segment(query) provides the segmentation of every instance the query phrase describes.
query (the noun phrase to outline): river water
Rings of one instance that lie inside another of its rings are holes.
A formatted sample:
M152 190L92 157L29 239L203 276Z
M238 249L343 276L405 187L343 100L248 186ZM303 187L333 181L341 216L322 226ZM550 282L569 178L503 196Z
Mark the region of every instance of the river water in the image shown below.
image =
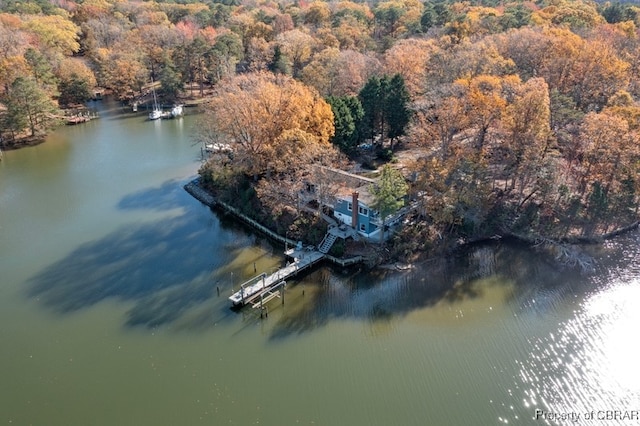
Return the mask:
M23 425L294 425L353 425L640 424L640 344L637 329L640 319L640 236L636 232L592 250L597 268L591 275L560 267L545 254L505 243L477 247L445 260L427 262L410 271L374 271L321 267L290 284L284 302L271 301L267 320L251 309L231 311L226 297L256 270L270 272L283 262L282 248L192 199L181 187L196 175L201 148L191 139L197 117L149 123L143 115L124 114L116 107L97 102L102 117L87 124L62 128L39 146L5 153L0 169L0 424Z

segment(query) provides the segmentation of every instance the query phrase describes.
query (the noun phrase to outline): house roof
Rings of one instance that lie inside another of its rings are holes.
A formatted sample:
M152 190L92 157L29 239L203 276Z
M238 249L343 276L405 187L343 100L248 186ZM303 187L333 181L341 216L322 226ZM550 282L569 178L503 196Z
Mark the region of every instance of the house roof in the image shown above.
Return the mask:
M374 198L369 189L369 187L361 187L356 189L351 189L345 188L337 193L336 194L337 198L346 200L351 201L353 192L358 192L358 200L362 203L370 207L374 201Z
M367 185L375 184L378 180L369 178L359 175L347 172L342 170L320 165L314 165L316 172L331 180L344 182L348 184L347 186L356 187Z
M370 191L370 187L378 181L376 180L337 169L319 165L314 165L314 177L316 181L331 185L335 187L335 194L337 198L351 200L354 191L359 193L359 200L364 204L371 205L374 199Z

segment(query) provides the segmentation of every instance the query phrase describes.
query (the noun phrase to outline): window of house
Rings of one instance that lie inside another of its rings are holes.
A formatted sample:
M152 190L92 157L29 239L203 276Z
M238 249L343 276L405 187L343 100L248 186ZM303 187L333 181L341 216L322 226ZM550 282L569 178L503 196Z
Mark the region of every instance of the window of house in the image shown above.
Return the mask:
M360 224L360 230L362 231L366 231L365 224Z
M359 206L359 213L365 216L368 216L368 209L363 207Z
M352 209L352 202L348 202L347 208L350 212Z

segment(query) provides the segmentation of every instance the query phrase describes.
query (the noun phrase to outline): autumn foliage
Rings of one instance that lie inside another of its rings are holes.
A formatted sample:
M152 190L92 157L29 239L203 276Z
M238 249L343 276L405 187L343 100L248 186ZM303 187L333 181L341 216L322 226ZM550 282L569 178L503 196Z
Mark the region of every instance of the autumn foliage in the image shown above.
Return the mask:
M58 108L84 102L97 86L122 102L144 102L150 82L159 82L158 93L169 101L210 96L200 133L204 141L231 145L234 169L252 178L296 176L308 164L337 157L335 146L357 159L357 146L373 145L385 152L376 165L393 158L394 150L415 150L400 167L411 180L414 199L421 207L418 221L435 233L466 237L505 231L540 233L557 237L605 232L637 217L640 188L640 38L637 6L572 0L544 2L477 2L394 0L381 2L321 1L237 1L196 2L83 0L2 2L0 6L0 143L6 146L22 136L44 134ZM394 82L403 94L397 99L376 95L373 85Z
M334 133L333 114L329 105L313 90L287 76L261 72L236 76L220 84L208 105L202 123L208 130L207 134L216 136L208 140L212 142L222 141L229 144L234 153L237 163L242 164L247 174L254 175L283 172L297 162L308 163L331 147L329 140Z

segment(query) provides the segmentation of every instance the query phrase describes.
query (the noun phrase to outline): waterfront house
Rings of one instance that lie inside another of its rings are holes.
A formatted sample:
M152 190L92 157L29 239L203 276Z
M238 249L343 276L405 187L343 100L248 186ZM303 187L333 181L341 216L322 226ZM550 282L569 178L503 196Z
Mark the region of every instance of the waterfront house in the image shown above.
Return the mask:
M315 166L314 170L300 195L300 199L307 204L314 204L322 211L327 212L337 220L341 227L349 227L360 237L375 242L379 242L382 223L382 219L377 211L372 208L374 198L369 189L377 183L376 179L370 178L323 166ZM404 212L400 210L388 218L385 224L385 234L389 227L398 223Z

